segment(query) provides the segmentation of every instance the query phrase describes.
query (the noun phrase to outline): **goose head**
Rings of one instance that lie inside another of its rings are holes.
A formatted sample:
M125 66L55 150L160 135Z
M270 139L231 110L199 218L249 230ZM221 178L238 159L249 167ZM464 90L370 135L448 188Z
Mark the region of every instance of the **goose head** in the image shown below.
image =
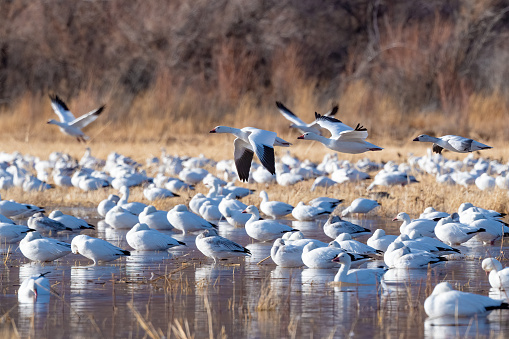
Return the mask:
M425 134L422 134L413 139L413 141L428 142L432 142L437 139Z
M493 258L487 258L482 261L482 268L486 273L487 274L493 270L498 271L502 269L502 265L501 264L497 259Z

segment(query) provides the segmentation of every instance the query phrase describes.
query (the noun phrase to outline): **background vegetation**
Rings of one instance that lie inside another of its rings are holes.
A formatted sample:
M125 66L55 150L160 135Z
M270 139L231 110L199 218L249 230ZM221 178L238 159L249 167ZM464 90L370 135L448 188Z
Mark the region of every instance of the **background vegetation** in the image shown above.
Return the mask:
M306 121L311 121L314 111L325 112L334 102L340 105L339 118L349 124L360 122L370 129L371 139L406 140L420 132L461 134L480 138L484 141L509 139L508 116L509 71L506 65L509 55L509 3L499 0L394 0L303 0L299 1L253 0L95 1L26 0L0 2L0 115L2 123L9 127L8 136L22 141L54 139L44 122L53 115L47 93L58 93L78 116L103 103L108 105L101 122L86 131L97 140L170 142L178 134L203 133L218 124L241 126L250 125L288 133L288 122L278 114L273 101L281 100Z

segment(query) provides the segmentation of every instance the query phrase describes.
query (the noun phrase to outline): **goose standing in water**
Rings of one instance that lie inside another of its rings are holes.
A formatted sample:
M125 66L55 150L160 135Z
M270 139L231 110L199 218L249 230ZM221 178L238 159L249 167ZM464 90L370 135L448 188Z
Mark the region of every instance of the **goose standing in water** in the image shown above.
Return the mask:
M340 263L341 265L337 273L334 278L334 282L346 283L348 284L371 285L376 285L381 281L382 277L386 270L378 268L376 269L350 269L352 260L350 255L347 253L339 253L335 258L331 260L336 263Z
M482 269L488 274L489 272L489 281L491 286L496 289L505 290L509 289L509 268L504 268L498 260L494 258L487 258L482 261Z
M284 224L282 224L274 220L260 220L259 214L259 210L254 206L250 205L241 213L251 213L252 215L250 219L246 222L245 227L246 232L250 237L263 242L266 241L271 241L276 239L282 237L284 233L291 232L297 232L298 230Z
M260 191L260 198L262 198L262 202L260 204L260 210L266 215L271 217L275 219L285 216L293 212L294 207L291 205L283 202L277 201L269 201L268 194L264 191Z
M492 147L481 143L474 140L454 135L448 135L440 137L433 137L428 135L422 134L412 140L414 141L425 142L429 142L433 143L432 150L436 153L441 154L442 150L445 149L454 152L463 153L467 153L479 150L491 149Z
M45 276L48 272L37 276L29 277L22 282L18 291L18 301L22 303L27 303L36 302L39 297L45 297L49 298L50 292L50 282Z
M384 148L379 147L364 140L368 137L367 129L358 124L355 129L342 123L340 120L315 113L316 121L321 127L328 129L331 133L331 137L327 138L311 132L308 132L298 137L298 139L315 140L320 142L329 149L342 153L357 154L369 151L380 151Z
M218 235L216 229L208 229L197 236L195 241L198 249L206 256L214 259L214 263L217 263L217 260L223 260L234 257L251 255L250 250L240 245L233 241Z
M70 136L76 137L79 142L85 142L89 137L84 134L81 129L87 126L96 119L102 112L105 106L104 105L92 111L77 118L75 118L66 105L57 95L51 96L50 94L51 105L54 111L59 117L60 121L50 119L47 123L59 126L61 132Z
M75 254L80 254L93 261L95 266L99 261L106 262L115 260L123 256L130 256L130 252L117 247L105 240L91 237L87 235L79 235L72 239L71 246L72 252Z
M275 132L263 130L251 127L245 127L241 129L224 126L217 126L209 132L212 133L230 133L237 137L234 141L234 161L240 181L248 181L252 160L255 152L262 164L271 174L275 174L274 146L288 147L292 144L280 138L279 138Z

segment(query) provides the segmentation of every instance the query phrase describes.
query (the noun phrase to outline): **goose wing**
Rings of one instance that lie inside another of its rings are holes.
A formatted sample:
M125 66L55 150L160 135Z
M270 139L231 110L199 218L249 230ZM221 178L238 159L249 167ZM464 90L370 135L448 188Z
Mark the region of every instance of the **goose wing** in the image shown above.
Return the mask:
M70 124L71 126L76 127L80 129L84 128L92 122L95 121L102 112L104 110L105 106L104 105L88 113L83 115L78 118L73 120Z
M68 123L74 122L75 118L73 114L72 114L64 102L56 95L50 95L51 103L52 108L59 118L61 122Z
M321 127L326 129L330 131L332 140L338 138L342 132L348 131L352 131L354 129L349 126L343 123L339 120L335 118L328 116L324 116L319 114L315 112L315 120L317 124Z
M241 181L247 181L249 178L250 168L254 153L252 149L250 144L239 138L234 139L234 160L238 175Z
M294 124L300 126L306 126L307 124L299 118L290 110L280 102L276 100L276 104L281 114L288 120Z
M368 134L367 129L362 126L359 124L357 124L356 128L352 130L350 130L344 131L339 133L339 136L335 139L343 141L352 140L364 140L367 138Z
M472 147L473 140L459 136L451 135L447 135L440 138L441 139L447 142L455 149L459 151L466 152L470 152Z
M274 132L256 129L253 129L250 134L248 138L254 151L262 164L271 174L275 174L275 166L274 149L273 147L277 134Z

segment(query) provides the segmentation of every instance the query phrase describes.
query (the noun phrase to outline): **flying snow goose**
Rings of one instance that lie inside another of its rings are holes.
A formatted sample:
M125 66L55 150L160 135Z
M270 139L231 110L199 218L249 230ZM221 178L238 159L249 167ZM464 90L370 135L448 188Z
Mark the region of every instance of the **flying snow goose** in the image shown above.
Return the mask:
M276 239L280 237L285 233L290 232L297 232L298 230L284 224L282 224L274 220L259 220L259 211L254 205L250 205L241 213L251 213L252 215L250 219L246 222L245 227L246 232L250 237L263 242L267 241L271 241Z
M380 205L376 200L369 199L363 198L358 198L353 201L352 202L349 207L348 207L342 211L342 217L346 216L351 213L359 213L364 214L369 212Z
M473 237L477 234L481 232L487 231L481 227L477 227L464 224L458 222L454 222L451 216L448 217L441 219L437 224L435 228L435 233L436 237L442 241L451 245L458 245L467 241Z
M322 215L326 215L330 214L330 212L319 207L312 206L308 205L305 205L302 201L297 204L297 205L292 211L292 216L296 219L300 221L312 221L316 219Z
M329 219L326 222L323 227L324 233L328 236L333 239L337 238L340 234L344 233L348 233L355 237L366 235L372 232L368 229L358 225L350 222L346 220L342 220L340 216L336 215L330 215Z
M157 251L166 250L173 247L181 245L185 245L185 243L177 240L166 234L160 232L154 229L150 229L148 225L143 223L139 223L132 227L127 233L126 236L127 243L136 250L141 251Z
M276 105L280 113L288 120L293 123L289 127L297 129L302 133L311 132L319 135L323 135L322 134L319 127L315 121L307 124L299 118L290 110L280 102L276 100ZM338 107L336 104L331 111L327 112L324 116L333 116L338 112Z
M413 141L428 142L433 143L433 152L440 154L444 148L445 149L453 152L464 153L472 152L478 150L491 149L492 147L481 143L474 140L454 135L448 135L440 137L433 137L428 135L422 134L415 138Z
M42 300L50 295L50 281L44 276L49 272L40 275L27 278L22 282L18 291L18 301L22 303L29 303L36 302L38 298Z
M138 223L139 221L138 215L136 215L124 209L120 206L116 206L106 213L105 219L106 223L112 227L118 229L131 229L134 225Z
M216 228L217 226L209 222L197 215L189 211L185 205L179 204L169 211L167 214L168 221L176 228L180 230L185 234L188 232L202 231L207 229Z
M71 245L54 239L42 237L40 233L36 231L28 233L20 242L19 247L24 256L33 261L43 262L48 261L52 261L71 253Z
M482 261L482 269L488 274L489 272L489 281L491 286L496 289L505 290L509 289L509 268L503 268L501 264L497 259L493 258L487 258Z
M292 144L276 136L275 132L268 131L250 127L245 127L241 129L224 126L217 126L209 132L212 133L230 133L237 137L234 141L234 158L237 171L240 181L247 181L249 178L249 174L254 152L264 167L272 174L275 174L274 146L288 147Z
M287 243L281 238L275 239L275 241L271 249L271 257L274 262L277 266L288 268L294 268L303 266L304 264L302 260L303 246L297 246L291 243Z
M153 205L149 205L144 209L142 213L139 214L138 218L140 223L147 224L151 229L160 230L170 230L174 228L168 220L166 211L157 210Z
M55 232L67 230L72 231L73 229L58 221L45 216L43 212L38 212L33 215L27 220L27 225L31 228L41 232L51 232L51 231Z
M332 259L333 262L342 264L334 278L334 282L345 283L349 284L370 285L377 285L381 281L382 277L386 270L386 269L377 268L373 269L368 268L366 269L350 269L352 260L350 255L347 253L339 253L336 257Z
M46 123L58 125L61 132L70 136L76 137L79 142L85 142L89 137L84 134L81 130L95 120L102 112L105 106L104 105L92 111L77 118L72 114L65 103L56 95L50 95L51 105L54 111L59 117L60 121L51 119Z
M15 243L21 240L25 237L28 232L35 231L23 225L17 225L6 223L0 223L0 244L10 244Z
M299 139L310 140L315 140L320 142L325 146L330 149L338 152L354 154L363 153L369 151L382 151L381 147L375 145L365 141L368 135L367 129L359 124L354 129L344 124L339 120L331 117L323 116L315 112L316 121L320 126L329 130L332 134L330 138L327 138L311 132L307 132L297 138Z
M252 255L251 254L250 250L233 241L218 235L216 229L208 229L197 236L195 241L198 249L201 252L206 256L214 259L214 263L217 263L217 260L224 260L235 257Z
M382 229L377 229L373 234L367 241L367 245L368 245L376 249L384 252L387 251L388 246L398 238L396 235L386 235L385 231Z
M95 266L100 261L105 262L112 261L124 256L130 256L130 252L117 247L105 240L88 236L89 235L79 235L74 237L71 243L72 252L75 254L80 254L85 257L93 261Z
M260 191L260 198L262 198L262 202L260 204L260 209L264 214L273 218L274 219L280 218L292 213L294 207L291 205L283 202L277 201L269 201L268 194L264 191Z
M74 230L83 229L93 229L96 227L95 226L88 223L83 219L70 215L64 214L59 210L55 210L50 213L48 217L51 219L55 220Z
M495 309L509 309L509 304L503 300L496 300L485 296L454 290L450 283L446 282L442 282L436 285L431 295L425 300L424 305L425 312L430 318L450 316L453 317L468 317L488 312Z
M401 221L403 222L400 227L400 234L410 234L414 230L418 230L422 234L430 237L434 237L434 230L437 224L437 221L426 219L414 219L412 220L408 214L404 212L400 212L396 217L391 220L394 221Z

